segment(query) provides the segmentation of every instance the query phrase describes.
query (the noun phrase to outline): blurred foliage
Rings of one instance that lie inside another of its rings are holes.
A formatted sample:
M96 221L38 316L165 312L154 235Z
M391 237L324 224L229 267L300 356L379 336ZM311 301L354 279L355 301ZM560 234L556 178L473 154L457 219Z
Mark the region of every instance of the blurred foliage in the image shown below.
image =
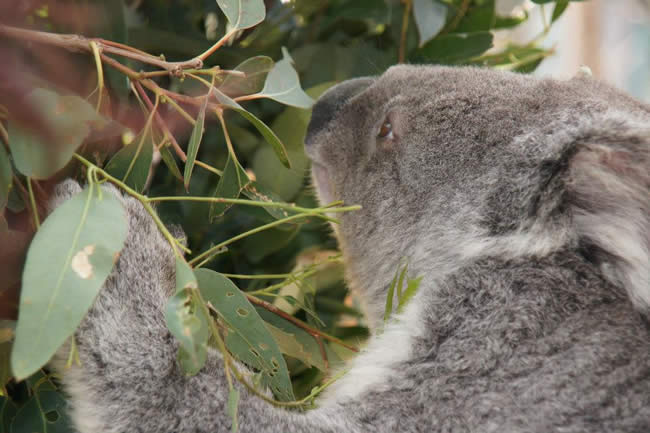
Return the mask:
M205 102L201 107L182 105L195 124L191 125L166 103L155 111L187 152L188 162L184 166L151 111L160 101L147 100L115 66L104 64L105 88L96 89L97 77L93 54L71 54L60 48L25 44L0 31L0 54L10 66L0 70L0 80L13 86L0 86L0 260L0 273L5 276L0 292L0 410L0 432L70 432L56 380L44 369L21 382L13 381L9 363L21 275L27 245L38 225L33 209L45 216L45 203L52 186L67 176L83 179L84 165L70 158L75 149L132 188L153 197L187 196L236 198L241 194L250 200L294 203L305 208L318 207L308 178L309 163L303 151L303 140L309 117L309 100L299 85L314 99L336 82L352 77L381 74L388 66L400 62L485 66L530 73L550 53L537 44L568 6L569 0L534 0L548 9L544 33L526 45L508 44L494 51L494 31L511 29L528 20L527 8L520 7L510 16L496 15L495 0L265 0L266 18L234 25L237 17L226 17L215 0L33 0L0 7L0 25L105 38L176 62L194 58L228 35L226 43L205 59L205 66L245 72L247 76L213 74L214 95L224 108L222 124ZM345 289L336 243L326 222L316 217L281 224L231 243L231 238L290 215L284 209L172 200L159 203L157 211L164 223L181 225L186 234L189 248L196 253L227 243L195 276L189 268L181 270L177 294L170 302L170 329L192 318L175 317L174 305L203 305L188 282L207 281L212 291L202 292L203 298L218 299L215 289L247 292L236 298L237 309L218 313L237 332L257 332L259 342L274 343L285 358L293 389L284 393L285 400L309 396L335 366L354 354L336 341L359 347L369 334L355 298ZM182 341L179 361L190 371L200 367L207 340L207 315L196 312L200 325L192 340ZM196 95L206 90L205 82L179 74L152 74L158 87L183 95ZM37 129L51 137L66 136L64 147L38 147ZM126 57L118 61L136 71L153 72L161 69ZM231 312L244 310L253 322L240 330ZM275 368L260 360L239 358L263 373ZM236 357L242 340L232 333L227 347ZM393 282L400 307L404 271ZM420 281L408 281L403 289L407 300ZM273 312L264 301L283 311L286 317ZM47 110L58 112L58 119L48 118ZM38 87L56 89L63 97ZM327 334L331 339L319 337L312 330ZM93 110L103 100L101 113ZM34 163L45 160L52 162L46 166Z

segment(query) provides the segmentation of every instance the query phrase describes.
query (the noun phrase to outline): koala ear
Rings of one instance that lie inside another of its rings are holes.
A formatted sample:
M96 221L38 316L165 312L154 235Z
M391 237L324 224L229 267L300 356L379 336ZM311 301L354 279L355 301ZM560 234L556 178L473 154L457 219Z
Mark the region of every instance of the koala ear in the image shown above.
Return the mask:
M569 163L569 176L567 186L568 197L579 241L591 251L595 251L593 257L601 266L605 274L612 282L625 288L634 304L642 311L650 311L650 229L649 225L650 205L650 131L645 130L636 135L618 136L613 140L602 137L594 137L578 144Z

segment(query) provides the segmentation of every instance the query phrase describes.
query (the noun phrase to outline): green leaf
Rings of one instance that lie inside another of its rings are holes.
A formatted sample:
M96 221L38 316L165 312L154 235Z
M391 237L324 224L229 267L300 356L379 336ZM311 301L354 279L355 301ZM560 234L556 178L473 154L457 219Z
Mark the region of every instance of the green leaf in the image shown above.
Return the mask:
M415 55L416 59L434 63L448 64L466 61L483 53L492 47L493 35L489 32L475 32L477 33L451 34L443 35L432 40L416 51Z
M299 78L297 73L293 66L293 61L285 47L282 48L283 55L283 59L276 63L272 69L268 74L263 88L260 95L274 100L283 104L306 109L310 108L314 102L301 88Z
M8 201L9 197L9 193L11 189L12 185L12 180L13 172L9 158L9 156L5 149L3 145L0 145L0 214L1 214Z
M67 403L61 393L50 390L38 392L33 395L17 412L11 424L10 433L68 433L72 431L72 423L67 414Z
M143 129L133 140L133 141L124 147L115 154L108 163L105 168L108 173L121 180L129 186L139 192L143 191L148 177L153 155L153 140L151 127Z
M103 119L88 102L75 95L62 96L52 91L40 88L36 88L27 96L27 103L33 110L35 115L40 116L51 134L47 135L40 131L27 129L10 121L8 131L10 148L16 169L26 176L41 179L48 178L64 167L70 160L73 154L90 132L92 125L101 126L106 124Z
M236 433L238 432L238 407L240 396L240 392L234 387L230 389L229 394L227 406L227 412L231 419L232 423L232 427L231 432Z
M386 300L384 316L384 322L388 321L392 313L393 305L393 300L396 286L398 277L397 272L394 277L389 286Z
M185 163L184 174L184 184L187 191L189 188L189 184L194 166L195 160L197 155L204 131L204 127L205 115L209 98L211 91L209 91L200 109L188 143L187 159Z
M13 374L19 379L25 378L43 366L74 331L92 304L100 288L109 274L125 242L128 226L125 212L119 200L109 191L100 191L93 184L61 205L46 219L30 244L24 269L16 336L11 359Z
M237 161L232 158L229 153L221 178L220 178L213 196L217 198L226 198L231 199L238 198L242 190L250 181L245 171ZM229 209L231 205L226 203L211 203L210 208L209 217L211 221L221 216Z
M256 56L245 60L233 70L245 73L245 77L230 74L226 76L223 82L219 87L219 90L227 95L236 96L252 94L256 93L262 90L268 72L273 68L274 62L270 57L264 56Z
M453 29L453 33L472 33L482 31L488 31L492 29L496 22L496 15L495 0L482 0L478 1L473 1L457 27Z
M265 16L265 6L263 0L217 0L217 4L221 9L231 25L233 29L244 29L252 27L264 20Z
M177 358L182 369L187 375L193 375L199 372L207 358L207 344L209 336L209 324L200 300L195 291L197 287L197 280L188 264L181 258L176 258L176 283L177 293L169 299L165 309L165 319L170 332L177 338L180 344Z
M257 233L242 240L242 248L247 258L253 263L259 263L266 257L284 248L300 232L300 224L291 225L290 230L270 229Z
M255 201L268 203L275 202L282 202L283 200L271 190L256 182L252 181L240 192L251 200ZM264 207L265 211L269 213L274 219L281 219L290 216L289 212L284 209L269 207Z
M556 20L560 18L567 8L569 4L569 0L558 0L555 5L552 16L551 23L555 22Z
M169 148L170 146L166 144L159 148L161 158L165 164L168 168L171 174L176 178L183 181L183 176L180 171L176 162Z
M410 300L416 293L422 280L422 276L414 279L409 279L407 282L407 286L403 293L398 305L397 312L402 312Z
M215 91L214 93L219 103L237 112L250 122L262 135L266 140L271 145L279 160L289 169L290 164L285 147L272 130L254 115L243 108L238 103L219 91Z
M441 31L445 24L448 10L447 6L435 0L413 0L413 13L419 34L419 45L420 47L437 35Z
M12 401L5 397L0 396L0 433L10 433L10 426L17 411L16 405Z
M259 371L261 375L263 385L268 386L278 400L291 401L294 397L286 364L279 349L258 313L245 296L229 279L218 273L207 269L197 269L195 273L203 299L211 304L227 328L225 342L229 350L236 358Z

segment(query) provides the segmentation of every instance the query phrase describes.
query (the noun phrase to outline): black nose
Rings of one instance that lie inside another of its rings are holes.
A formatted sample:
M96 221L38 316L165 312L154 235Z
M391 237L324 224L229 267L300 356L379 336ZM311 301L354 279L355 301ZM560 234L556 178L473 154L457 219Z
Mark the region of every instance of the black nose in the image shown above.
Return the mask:
M312 115L307 130L306 138L305 142L309 145L311 141L310 138L314 136L317 132L325 127L335 116L337 112L347 100L360 93L374 82L376 78L370 77L362 77L345 81L331 88L318 99L312 110Z

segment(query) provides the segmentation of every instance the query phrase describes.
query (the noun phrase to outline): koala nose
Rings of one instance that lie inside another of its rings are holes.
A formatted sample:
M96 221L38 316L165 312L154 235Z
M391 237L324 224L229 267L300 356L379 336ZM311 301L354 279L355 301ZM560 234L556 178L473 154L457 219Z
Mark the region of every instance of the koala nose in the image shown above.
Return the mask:
M321 130L334 118L337 112L347 100L360 93L371 85L377 79L374 77L362 77L345 81L327 90L317 101L312 110L312 114L310 122L308 126L305 140L306 148L312 147L315 135Z

